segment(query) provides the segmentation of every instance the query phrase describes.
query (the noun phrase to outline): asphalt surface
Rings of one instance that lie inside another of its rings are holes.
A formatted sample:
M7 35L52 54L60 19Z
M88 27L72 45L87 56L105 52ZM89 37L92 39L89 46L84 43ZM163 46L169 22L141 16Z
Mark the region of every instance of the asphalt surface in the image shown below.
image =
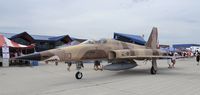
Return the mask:
M53 64L40 64L40 66L32 67L12 67L4 68L0 67L0 95L200 95L200 66L198 66L194 58L190 59L183 59L177 60L175 68L171 69L168 68L168 60L162 60L158 61L158 66L159 70L157 75L151 75L150 72L151 63L149 62L146 63L142 61L137 63L140 65L135 68L129 70L123 71L93 71L93 64L84 64L85 68L81 70L84 75L82 80L76 80L75 77L76 70L75 69L75 65L73 65L70 72L67 71L67 64L59 64L57 67ZM103 63L104 65L107 63Z

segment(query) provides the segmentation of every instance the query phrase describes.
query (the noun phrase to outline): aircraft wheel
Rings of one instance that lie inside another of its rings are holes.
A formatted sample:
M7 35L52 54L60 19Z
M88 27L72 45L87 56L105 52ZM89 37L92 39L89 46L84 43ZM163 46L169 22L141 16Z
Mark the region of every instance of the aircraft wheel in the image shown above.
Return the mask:
M80 73L79 70L75 75L76 79L82 79L83 75L81 71Z
M157 73L157 69L156 71L155 69L152 65L151 70L151 74L153 74L153 75Z

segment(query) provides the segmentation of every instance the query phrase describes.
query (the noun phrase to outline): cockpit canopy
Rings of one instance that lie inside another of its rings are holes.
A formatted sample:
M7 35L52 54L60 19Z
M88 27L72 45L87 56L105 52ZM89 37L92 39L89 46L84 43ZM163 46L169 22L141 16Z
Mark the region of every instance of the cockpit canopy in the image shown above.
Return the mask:
M105 39L102 39L98 40L87 40L82 43L83 44L106 44L107 42L107 40Z

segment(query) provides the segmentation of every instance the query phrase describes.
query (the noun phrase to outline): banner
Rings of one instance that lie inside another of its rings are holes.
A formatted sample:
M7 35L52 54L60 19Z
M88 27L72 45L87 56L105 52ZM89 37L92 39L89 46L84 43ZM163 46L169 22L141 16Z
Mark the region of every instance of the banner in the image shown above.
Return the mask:
M9 59L10 57L9 51L9 47L5 44L2 46L2 50L3 58L5 58Z

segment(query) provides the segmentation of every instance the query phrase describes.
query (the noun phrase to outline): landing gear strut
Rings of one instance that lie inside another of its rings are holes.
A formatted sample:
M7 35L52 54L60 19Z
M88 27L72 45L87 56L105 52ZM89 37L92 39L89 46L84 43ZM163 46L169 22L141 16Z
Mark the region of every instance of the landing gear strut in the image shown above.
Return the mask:
M156 71L155 69L152 65L151 70L151 74L156 74L157 73L157 69Z
M83 75L81 71L80 73L80 69L83 67L83 63L81 62L77 62L76 64L76 68L78 71L75 75L76 79L82 79Z
M150 71L152 75L156 74L157 72L157 64L156 59L153 59L152 62L152 66Z

